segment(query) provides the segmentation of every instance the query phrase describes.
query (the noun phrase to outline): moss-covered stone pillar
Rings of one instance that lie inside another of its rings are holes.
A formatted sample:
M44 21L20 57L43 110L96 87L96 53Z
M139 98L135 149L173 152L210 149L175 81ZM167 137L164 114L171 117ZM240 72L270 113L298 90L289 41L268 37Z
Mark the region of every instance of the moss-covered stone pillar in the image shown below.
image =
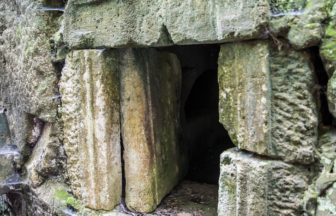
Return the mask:
M127 207L134 211L143 212L150 212L154 210L165 195L169 193L173 188L186 173L187 158L185 148L181 142L181 132L180 128L179 117L181 82L181 71L180 64L176 56L170 53L160 53L153 49L122 49L119 53L119 66L122 136L125 149L124 153L126 180L126 201Z
M64 122L64 147L68 158L67 163L67 167L72 189L76 198L83 200L85 206L94 209L99 209L110 210L120 203L122 187L122 181L120 139L119 94L118 87L117 52L113 50L77 50L69 53L66 60L66 64L62 72L60 91L62 95L62 118Z
M302 51L292 51L286 43L282 46L276 46L272 39L256 41L226 44L222 45L218 63L219 63L218 79L220 88L219 105L220 121L228 131L233 142L239 149L243 149L263 155L281 159L290 163L311 164L314 160L314 148L317 142L318 111L313 89L315 84L314 75L314 69L310 61L308 52Z

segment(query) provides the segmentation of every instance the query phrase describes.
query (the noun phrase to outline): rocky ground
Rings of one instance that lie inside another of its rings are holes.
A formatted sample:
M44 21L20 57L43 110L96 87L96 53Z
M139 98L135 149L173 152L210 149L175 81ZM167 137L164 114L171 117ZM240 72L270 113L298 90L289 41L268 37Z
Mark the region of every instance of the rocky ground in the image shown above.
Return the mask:
M154 213L158 215L162 215L189 216L213 216L217 215L218 190L218 186L216 185L205 184L183 180L168 196L166 196L163 200Z

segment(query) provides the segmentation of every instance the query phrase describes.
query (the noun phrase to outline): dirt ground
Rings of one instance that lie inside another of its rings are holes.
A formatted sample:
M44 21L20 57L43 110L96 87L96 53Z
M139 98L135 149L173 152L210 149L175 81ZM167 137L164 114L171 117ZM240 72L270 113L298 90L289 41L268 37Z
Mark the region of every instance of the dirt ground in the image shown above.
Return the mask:
M175 187L175 188L170 194L165 197L154 213L155 215L174 216L217 216L218 190L218 186L214 185L199 183L185 180Z

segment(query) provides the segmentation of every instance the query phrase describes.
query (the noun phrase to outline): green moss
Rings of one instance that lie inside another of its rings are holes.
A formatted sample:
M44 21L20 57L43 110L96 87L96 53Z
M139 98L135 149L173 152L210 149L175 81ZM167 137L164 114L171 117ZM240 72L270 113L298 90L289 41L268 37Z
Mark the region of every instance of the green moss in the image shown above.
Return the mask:
M73 195L68 194L68 192L64 189L56 189L53 198L54 198L54 202L56 205L57 206L63 206L63 208L66 208L66 205L69 205L78 210L82 210L84 208L81 202L82 201L77 200Z
M55 192L54 198L62 200L67 201L68 197L68 195L67 191L60 189L56 189Z
M335 45L335 42L331 42L327 44L327 46L326 44L324 48L329 48L327 49L335 47L336 43Z
M336 39L336 30L332 27L334 27L334 24L332 24L328 26L326 31L326 35L327 37L331 37Z

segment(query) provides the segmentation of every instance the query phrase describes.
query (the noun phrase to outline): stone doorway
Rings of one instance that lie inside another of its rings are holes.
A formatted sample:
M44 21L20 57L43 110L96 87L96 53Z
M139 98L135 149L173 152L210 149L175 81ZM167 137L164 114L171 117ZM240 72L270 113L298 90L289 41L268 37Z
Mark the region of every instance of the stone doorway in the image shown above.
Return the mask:
M235 147L230 138L227 131L219 121L219 113L218 109L219 97L218 70L218 57L220 49L220 45L190 45L186 46L176 46L158 49L158 51L174 53L180 61L182 72L182 87L181 92L180 115L181 126L183 131L183 144L187 146L188 162L189 160L188 170L185 177L174 189L170 194L166 196L158 207L155 212L159 215L163 213L176 214L183 212L199 215L217 215L218 183L220 172L220 154L226 150Z
M181 63L182 73L181 110L180 112L181 124L184 138L183 142L188 146L188 155L189 163L188 172L185 179L202 183L218 185L219 173L219 157L222 152L230 148L235 147L223 125L219 123L219 114L218 110L219 96L218 73L218 58L220 49L220 45L189 45L185 46L174 46L160 49L160 51L167 51L175 54Z

